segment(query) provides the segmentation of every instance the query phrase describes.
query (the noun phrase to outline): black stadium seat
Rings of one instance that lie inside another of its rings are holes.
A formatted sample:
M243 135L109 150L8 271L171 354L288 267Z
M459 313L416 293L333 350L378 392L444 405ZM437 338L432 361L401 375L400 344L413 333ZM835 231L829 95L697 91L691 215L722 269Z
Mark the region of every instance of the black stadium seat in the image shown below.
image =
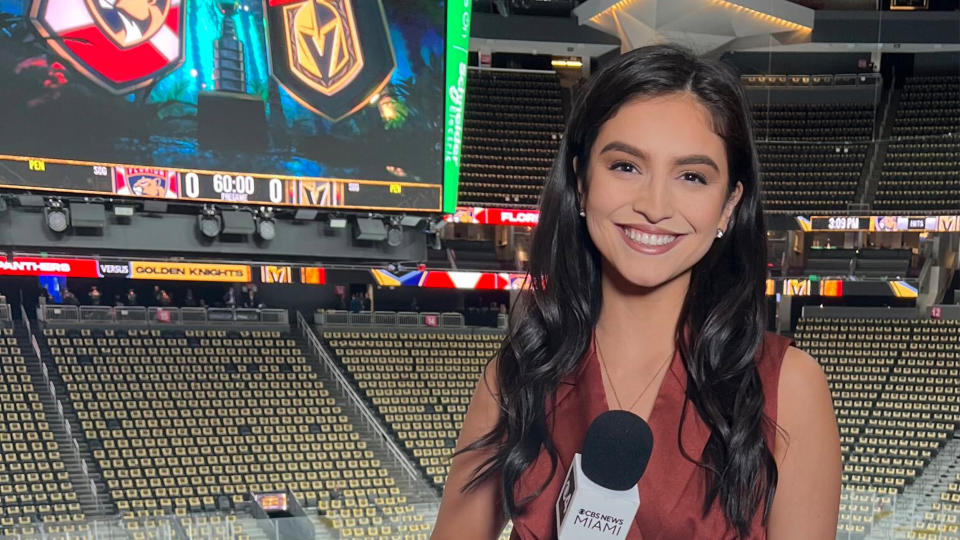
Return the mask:
M461 203L466 206L507 207L532 207L537 205L542 186L557 150L564 128L564 117L559 79L554 73L491 71L469 70L468 78L461 165L460 194Z
M795 215L827 215L845 212L854 198L864 162L867 145L872 136L874 113L872 106L866 104L753 104L753 114L755 135L761 168L765 211Z
M960 92L960 76L914 76L907 78L902 89L892 135L875 198L874 207L885 214L907 213L928 214L935 213L956 214L960 212L960 103L956 98Z

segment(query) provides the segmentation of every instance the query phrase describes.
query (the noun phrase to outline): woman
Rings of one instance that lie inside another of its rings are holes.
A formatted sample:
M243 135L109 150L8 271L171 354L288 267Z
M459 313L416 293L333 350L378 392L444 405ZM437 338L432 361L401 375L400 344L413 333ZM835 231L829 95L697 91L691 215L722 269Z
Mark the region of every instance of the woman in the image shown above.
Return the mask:
M541 197L541 215L531 250L530 283L511 317L511 328L497 357L487 366L466 415L433 535L434 539L496 538L509 518L514 522L514 538L543 539L556 537L553 509L564 476L592 419L608 409L626 409L648 420L654 435L654 450L639 488L642 502L628 539L734 538L811 539L835 538L840 492L841 458L838 432L827 382L816 361L779 336L765 332L765 237L756 157L747 102L735 75L674 45L655 45L625 53L595 74L582 90L570 116L562 144Z

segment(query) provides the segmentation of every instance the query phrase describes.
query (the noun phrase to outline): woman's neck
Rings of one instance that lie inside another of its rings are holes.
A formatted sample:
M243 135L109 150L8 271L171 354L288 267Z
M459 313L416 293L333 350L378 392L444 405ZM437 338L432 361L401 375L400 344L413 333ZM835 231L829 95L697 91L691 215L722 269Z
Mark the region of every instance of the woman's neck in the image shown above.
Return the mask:
M614 269L604 262L601 275L602 305L597 323L597 332L606 344L617 344L616 348L622 351L634 351L636 355L648 352L658 359L660 354L673 349L676 331L681 311L690 280L690 271L686 272L654 288L642 288L628 282Z

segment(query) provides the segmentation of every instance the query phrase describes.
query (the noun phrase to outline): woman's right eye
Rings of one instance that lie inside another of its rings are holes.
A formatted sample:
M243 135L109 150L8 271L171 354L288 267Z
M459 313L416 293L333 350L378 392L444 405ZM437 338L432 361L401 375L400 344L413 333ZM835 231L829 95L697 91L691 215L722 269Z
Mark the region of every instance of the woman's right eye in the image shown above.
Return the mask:
M637 169L632 163L626 162L616 162L611 164L609 168L611 170L615 170L628 173L632 173L637 171Z

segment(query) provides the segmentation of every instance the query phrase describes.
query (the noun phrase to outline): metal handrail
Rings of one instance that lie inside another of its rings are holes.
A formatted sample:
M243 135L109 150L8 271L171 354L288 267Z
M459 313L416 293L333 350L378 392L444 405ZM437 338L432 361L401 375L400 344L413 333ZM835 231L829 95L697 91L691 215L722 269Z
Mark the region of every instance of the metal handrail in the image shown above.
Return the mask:
M343 374L332 358L328 355L315 334L301 313L297 311L297 324L301 333L309 342L322 362L338 384L360 412L370 427L374 429L386 446L388 450L399 463L406 473L415 481L423 481L417 471L409 462L408 458L385 429L380 422L369 410L363 400Z
M196 308L125 306L76 306L57 304L46 304L38 308L38 319L50 324L74 325L93 324L151 325L158 327L176 327L194 325L214 326L252 323L289 326L289 318L286 309L251 308Z
M437 328L460 329L467 327L463 313L454 312L372 311L352 312L345 310L319 309L314 312L314 320L318 325L329 326L394 326L425 328ZM433 317L432 322L428 324L428 317Z
M32 330L30 321L25 308L21 301L20 308L21 316L24 323L28 332L28 334L32 334Z
M65 418L63 404L58 397L54 383L50 379L49 370L41 355L38 342L25 308L21 302L20 308L23 321L32 347L41 369L45 384L55 403L60 423L63 425L66 436L69 440L73 449L75 458L79 461L84 478L90 484L93 497L98 509L103 509L98 496L94 481L90 476L88 463L81 455L78 439L74 436L70 422Z

